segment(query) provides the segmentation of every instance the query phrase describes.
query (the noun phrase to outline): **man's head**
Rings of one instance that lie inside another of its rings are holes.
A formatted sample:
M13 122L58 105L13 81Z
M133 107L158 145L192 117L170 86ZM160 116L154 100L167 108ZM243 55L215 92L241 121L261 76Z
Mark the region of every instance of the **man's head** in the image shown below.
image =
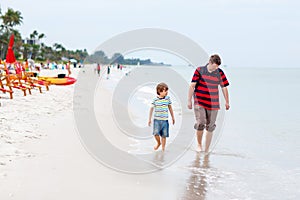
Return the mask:
M221 59L219 55L215 54L213 56L212 54L209 60L209 66L210 70L215 71L219 66L220 64L221 66Z
M159 83L156 88L157 92L157 95L166 96L168 93L168 85L164 83Z

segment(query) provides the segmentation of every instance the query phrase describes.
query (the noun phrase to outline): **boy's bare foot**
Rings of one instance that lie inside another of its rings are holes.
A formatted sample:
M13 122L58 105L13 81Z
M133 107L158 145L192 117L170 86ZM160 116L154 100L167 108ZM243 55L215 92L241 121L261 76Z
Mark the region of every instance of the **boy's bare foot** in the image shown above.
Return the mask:
M157 150L160 146L162 144L158 143L157 144L154 148L154 150Z
M201 145L198 145L196 150L197 152L201 152L202 150L202 149Z

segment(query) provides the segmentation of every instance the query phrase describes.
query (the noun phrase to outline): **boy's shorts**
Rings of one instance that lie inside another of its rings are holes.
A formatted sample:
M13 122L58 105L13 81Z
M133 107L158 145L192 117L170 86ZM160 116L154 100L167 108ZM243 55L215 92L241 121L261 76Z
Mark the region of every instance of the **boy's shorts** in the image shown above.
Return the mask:
M153 135L158 135L162 137L169 137L169 125L168 120L160 120L154 119L153 128Z

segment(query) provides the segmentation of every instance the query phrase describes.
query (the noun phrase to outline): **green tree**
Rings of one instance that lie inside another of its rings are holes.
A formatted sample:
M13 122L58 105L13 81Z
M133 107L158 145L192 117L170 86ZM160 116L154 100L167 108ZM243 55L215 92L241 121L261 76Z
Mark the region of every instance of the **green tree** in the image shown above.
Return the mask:
M44 60L45 59L42 54L43 50L41 49L44 48L45 45L42 43L41 42L42 39L45 38L45 34L43 33L40 34L35 30L30 34L29 39L33 41L33 42L29 44L25 44L26 46L26 47L29 46L29 48L31 56L32 59ZM26 56L24 55L25 60L28 56L28 54L26 54ZM25 49L25 47L24 46L24 51ZM28 49L28 48L26 48L27 51Z
M113 63L121 63L119 64L124 63L124 59L123 55L119 53L115 53L112 57L110 62Z
M3 15L1 9L0 10L0 22L1 20L0 27L0 52L1 50L0 57L3 59L5 56L7 51L9 39L11 34L14 33L15 37L15 43L14 48L16 56L17 58L19 55L19 51L21 44L21 36L19 32L20 31L15 30L14 27L22 24L22 21L23 17L21 16L21 12L17 11L12 10L14 9L8 8L7 12Z
M11 34L14 33L15 37L15 43L14 48L16 56L16 57L20 56L18 52L20 48L22 39L20 34L19 31L15 30L14 27L22 24L22 21L23 17L21 16L21 12L17 11L12 10L14 9L8 8L7 12L3 14L0 8L0 20L1 21L0 26L0 58L4 59L5 55L6 55L9 39Z
M18 25L21 25L23 17L21 16L21 12L17 11L12 10L14 9L8 8L7 12L3 15L0 13L1 14L0 19L2 20L1 29L11 30L14 27Z

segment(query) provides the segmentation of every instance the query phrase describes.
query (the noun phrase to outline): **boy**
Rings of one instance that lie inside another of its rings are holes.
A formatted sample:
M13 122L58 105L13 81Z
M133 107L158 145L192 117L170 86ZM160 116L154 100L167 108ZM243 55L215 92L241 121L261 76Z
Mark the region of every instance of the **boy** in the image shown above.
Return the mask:
M166 142L166 138L169 137L169 130L168 115L168 111L169 109L172 119L172 124L175 124L175 120L172 107L171 105L171 101L169 96L167 96L168 92L168 88L167 84L163 83L159 83L156 88L157 93L157 97L153 99L152 105L150 109L148 125L149 127L151 124L151 120L153 111L154 109L154 117L153 134L157 143L155 147L154 146L154 150L157 150L160 146L162 143L162 151L166 150L165 149Z

